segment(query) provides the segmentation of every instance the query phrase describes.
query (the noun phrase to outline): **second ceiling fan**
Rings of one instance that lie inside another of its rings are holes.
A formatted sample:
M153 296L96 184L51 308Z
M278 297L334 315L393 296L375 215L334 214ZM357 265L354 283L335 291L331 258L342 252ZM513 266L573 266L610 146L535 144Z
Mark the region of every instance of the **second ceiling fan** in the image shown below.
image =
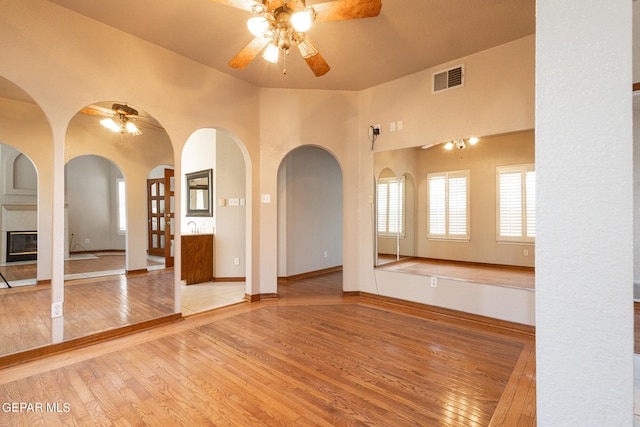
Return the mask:
M265 60L276 63L282 51L285 59L291 47L295 46L316 77L324 76L331 68L308 37L306 33L314 22L331 21L373 17L378 15L382 6L381 0L336 0L307 6L305 0L211 0L211 1L251 12L255 15L248 20L247 26L255 38L238 53L229 63L232 68L243 69L256 57L262 52ZM283 71L286 75L286 66Z

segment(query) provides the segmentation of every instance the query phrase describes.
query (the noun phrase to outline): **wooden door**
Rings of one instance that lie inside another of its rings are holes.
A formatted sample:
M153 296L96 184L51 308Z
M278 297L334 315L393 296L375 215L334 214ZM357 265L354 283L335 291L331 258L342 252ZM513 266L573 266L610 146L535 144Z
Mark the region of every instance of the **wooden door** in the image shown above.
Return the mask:
M165 169L164 174L164 178L151 179L147 179L148 209L148 251L150 255L165 257L165 267L172 267L174 264L174 248L173 250L174 238L174 171L170 169Z
M167 243L165 246L165 267L174 267L174 235L175 197L174 198L175 191L174 169L164 169L164 184L165 189L164 193L165 203L164 201L165 209L165 240Z

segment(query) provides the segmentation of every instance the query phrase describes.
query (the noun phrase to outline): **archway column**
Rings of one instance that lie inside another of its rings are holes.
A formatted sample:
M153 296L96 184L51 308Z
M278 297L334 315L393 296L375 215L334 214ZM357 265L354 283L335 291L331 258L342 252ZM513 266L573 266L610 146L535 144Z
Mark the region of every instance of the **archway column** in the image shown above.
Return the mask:
M65 248L65 200L64 179L65 164L64 141L65 141L64 126L53 126L53 169L51 187L52 185L52 232L51 239L52 243L51 252L51 291L52 303L63 302L63 315L64 313L64 270ZM64 337L64 317L53 318L51 322L51 342L54 344L62 342Z
M633 426L633 284L632 127L631 82L632 62L632 1L603 2L598 0L537 0L536 56L536 172L537 176L536 273L537 416L539 425Z

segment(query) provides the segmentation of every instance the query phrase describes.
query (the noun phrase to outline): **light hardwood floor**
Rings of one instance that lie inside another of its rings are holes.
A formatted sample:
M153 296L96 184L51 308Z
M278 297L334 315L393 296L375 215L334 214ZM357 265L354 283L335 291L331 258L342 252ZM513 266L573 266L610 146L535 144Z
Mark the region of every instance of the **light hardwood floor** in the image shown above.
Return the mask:
M341 272L282 284L278 288L279 299L241 304L191 316L179 322L25 364L0 370L0 401L43 405L43 411L0 412L0 425L237 425L394 425L502 426L535 425L535 357L533 336L507 328L493 327L420 309L354 296L342 297ZM57 405L61 412L46 411L46 404Z
M399 261L388 261L377 267L385 270L420 275L428 275L489 285L515 287L531 289L535 289L535 273L533 268L509 266L499 266L487 264L451 261L423 258L408 257Z

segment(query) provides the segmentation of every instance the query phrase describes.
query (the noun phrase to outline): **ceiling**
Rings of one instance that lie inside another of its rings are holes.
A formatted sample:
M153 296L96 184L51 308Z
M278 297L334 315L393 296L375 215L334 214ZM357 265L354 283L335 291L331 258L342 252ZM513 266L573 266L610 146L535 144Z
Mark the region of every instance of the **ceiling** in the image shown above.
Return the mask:
M314 76L295 49L286 60L287 75L282 75L282 64L271 64L258 57L243 70L236 70L228 66L228 61L253 39L246 26L246 20L253 14L209 0L120 0L98 1L76 0L49 0L49 1L160 46L229 75L261 87L349 90L361 90L463 57L535 33L535 0L382 0L383 4L379 17L343 21L317 22L307 33L331 67L329 73L319 78ZM323 0L306 0L311 6Z

